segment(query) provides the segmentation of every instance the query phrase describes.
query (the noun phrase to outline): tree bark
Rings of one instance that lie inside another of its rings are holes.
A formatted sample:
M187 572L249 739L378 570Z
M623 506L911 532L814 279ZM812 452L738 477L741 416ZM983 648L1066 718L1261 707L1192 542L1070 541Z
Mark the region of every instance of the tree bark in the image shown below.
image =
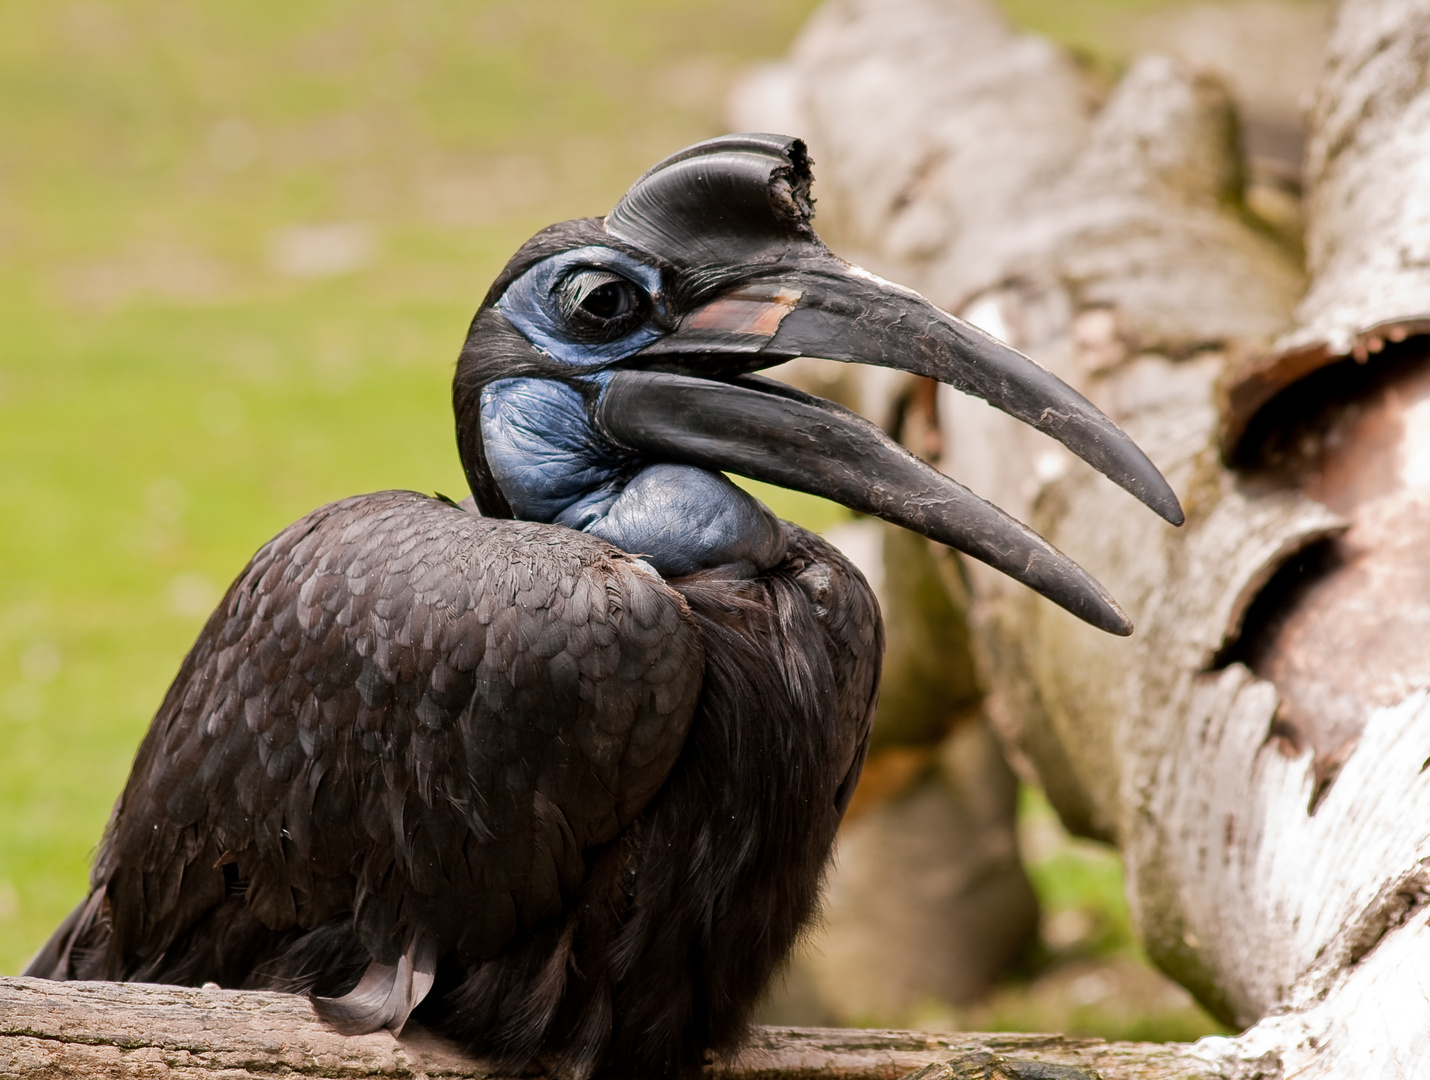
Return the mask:
M1014 30L979 0L834 0L815 17L784 67L767 70L745 99L807 132L819 170L821 206L862 260L1016 344L1087 394L1134 436L1169 478L1187 508L1187 526L1174 532L1043 437L953 392L940 392L947 471L1031 524L1107 584L1139 625L1131 642L1106 637L982 567L971 566L989 712L1016 761L1039 780L1071 829L1122 847L1134 913L1150 956L1220 1016L1248 1030L1235 1039L1202 1041L1230 1076L1414 1076L1430 1070L1430 930L1422 911L1430 894L1430 660L1430 576L1423 557L1430 507L1430 346L1415 336L1430 327L1430 4L1422 0L1345 0L1339 9L1312 120L1306 178L1308 289L1296 247L1247 209L1234 109L1217 83L1164 58L1140 60L1098 109L1067 56Z
M287 994L193 989L139 984L58 983L22 978L0 978L0 1073L23 1080L74 1076L97 1080L143 1077L147 1080L269 1080L286 1077L333 1077L476 1078L498 1080L501 1075L415 1024L398 1039L385 1032L344 1037L319 1022L305 998ZM708 1080L892 1080L932 1066L922 1080L1160 1080L1210 1080L1221 1075L1194 1047L1015 1034L934 1036L906 1032L761 1028L738 1058L706 1067Z

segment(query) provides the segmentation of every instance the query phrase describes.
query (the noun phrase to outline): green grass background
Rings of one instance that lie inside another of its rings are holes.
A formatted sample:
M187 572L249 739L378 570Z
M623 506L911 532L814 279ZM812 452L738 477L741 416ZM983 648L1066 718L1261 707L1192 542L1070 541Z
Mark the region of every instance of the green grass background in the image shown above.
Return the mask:
M471 313L504 259L536 228L562 218L603 213L638 173L667 152L721 130L720 102L740 66L785 50L814 0L446 0L181 3L175 0L0 5L0 972L15 972L85 890L87 864L147 722L209 608L251 553L283 525L327 500L392 486L465 494L451 434L448 380ZM297 278L274 270L274 250L292 225L355 227L371 251L365 265L335 277ZM1103 22L1156 0L1007 0L1015 17L1094 53ZM1111 910L1117 948L1129 948L1116 865L1095 860L1034 872L1048 902ZM820 527L838 515L827 503L777 493L768 497L780 512Z

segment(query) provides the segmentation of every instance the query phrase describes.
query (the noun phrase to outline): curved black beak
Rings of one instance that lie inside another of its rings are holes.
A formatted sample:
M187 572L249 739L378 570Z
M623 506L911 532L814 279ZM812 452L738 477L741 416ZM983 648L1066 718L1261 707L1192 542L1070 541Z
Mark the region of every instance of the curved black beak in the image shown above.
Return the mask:
M903 369L967 391L1055 438L1174 525L1183 523L1182 509L1163 477L1132 440L1086 399L1028 357L941 310L917 294L818 251L776 270L756 271L739 286L690 311L673 332L630 358L641 370L614 371L598 405L596 421L612 439L629 448L820 495L924 534L996 567L1092 624L1115 634L1131 633L1131 622L1105 589L1077 565L1020 523L905 451L871 423L832 404L747 373L802 355Z

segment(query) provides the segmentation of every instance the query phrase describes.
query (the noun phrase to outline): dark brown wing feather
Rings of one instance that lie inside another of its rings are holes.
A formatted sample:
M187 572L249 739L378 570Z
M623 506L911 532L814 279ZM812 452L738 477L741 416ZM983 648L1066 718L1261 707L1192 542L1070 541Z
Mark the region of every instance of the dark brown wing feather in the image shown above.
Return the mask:
M69 969L54 976L309 987L334 994L369 962L396 969L417 952L490 958L518 933L558 915L585 877L584 851L611 840L651 800L681 752L705 667L699 634L682 598L637 562L602 542L557 526L483 519L422 495L394 492L349 499L320 509L284 531L257 554L207 624L170 689L141 748L95 868L94 888L106 895L101 916L78 928L79 949L54 948ZM326 948L303 951L306 971L283 959L319 933ZM311 969L314 952L348 957L331 971Z

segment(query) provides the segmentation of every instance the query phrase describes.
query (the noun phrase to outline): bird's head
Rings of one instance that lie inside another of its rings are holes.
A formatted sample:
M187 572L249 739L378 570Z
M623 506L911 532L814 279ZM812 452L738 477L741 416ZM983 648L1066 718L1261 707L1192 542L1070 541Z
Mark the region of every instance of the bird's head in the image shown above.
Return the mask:
M832 255L813 230L809 159L799 139L747 133L693 145L657 165L636 182L607 217L551 225L522 247L497 279L474 319L459 362L454 389L459 447L472 491L483 514L560 523L605 537L670 576L719 565L753 573L783 557L782 533L769 511L722 476L725 471L822 496L911 529L989 563L1105 631L1130 633L1128 618L1095 579L1027 528L910 454L870 422L819 398L752 374L795 357L810 356L896 368L949 383L1048 433L1176 525L1183 519L1177 500L1158 471L1127 436L1085 399L1024 355L906 290Z

